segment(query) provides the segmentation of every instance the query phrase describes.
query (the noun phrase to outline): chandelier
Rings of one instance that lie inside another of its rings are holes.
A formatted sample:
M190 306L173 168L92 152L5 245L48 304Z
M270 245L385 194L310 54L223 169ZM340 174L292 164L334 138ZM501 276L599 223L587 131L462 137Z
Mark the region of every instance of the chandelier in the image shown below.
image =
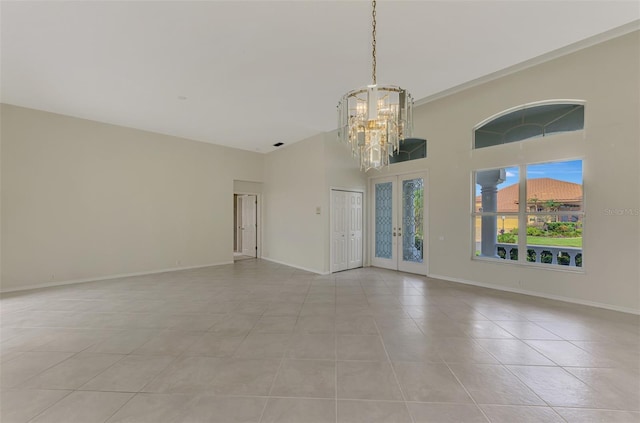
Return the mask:
M378 86L376 78L376 1L372 0L372 84L346 93L341 99L338 105L338 139L349 144L351 148L353 156L359 160L361 170L379 169L389 165L389 158L399 151L400 142L412 135L412 115L413 99L407 91L397 86L390 85Z

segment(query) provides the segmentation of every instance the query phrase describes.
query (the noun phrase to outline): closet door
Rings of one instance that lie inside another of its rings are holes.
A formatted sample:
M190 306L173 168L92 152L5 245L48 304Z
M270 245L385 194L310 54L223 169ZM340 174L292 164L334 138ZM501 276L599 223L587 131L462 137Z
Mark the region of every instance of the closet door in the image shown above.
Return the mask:
M348 218L348 222L347 233L349 242L348 247L347 268L350 269L361 267L363 266L363 203L363 194L358 192L347 192L348 204L347 210Z
M361 267L363 264L363 194L360 192L356 192L337 190L331 190L331 197L332 204L331 209L331 271L334 272Z
M331 237L331 270L334 272L348 269L347 236L347 193L343 191L332 190L332 197L331 224L332 228Z

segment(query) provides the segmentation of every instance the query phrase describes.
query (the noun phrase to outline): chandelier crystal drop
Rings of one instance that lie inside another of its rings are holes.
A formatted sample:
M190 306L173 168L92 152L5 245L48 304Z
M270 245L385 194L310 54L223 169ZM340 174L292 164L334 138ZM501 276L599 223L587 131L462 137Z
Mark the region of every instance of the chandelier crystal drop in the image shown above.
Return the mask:
M359 160L361 170L379 169L389 165L389 158L399 151L400 144L404 139L412 136L412 117L413 99L407 91L397 86L390 85L378 86L376 79L376 1L372 0L372 84L346 93L341 99L338 105L338 139L349 144L351 148L353 156Z

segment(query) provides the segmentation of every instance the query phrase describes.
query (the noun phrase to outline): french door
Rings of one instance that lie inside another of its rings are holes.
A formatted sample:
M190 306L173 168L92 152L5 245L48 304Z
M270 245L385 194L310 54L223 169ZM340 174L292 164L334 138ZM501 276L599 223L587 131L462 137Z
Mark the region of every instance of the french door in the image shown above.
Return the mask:
M373 213L372 226L372 266L426 275L427 271L425 248L428 242L425 214L426 204L426 175L421 173L382 178L372 180L372 207Z

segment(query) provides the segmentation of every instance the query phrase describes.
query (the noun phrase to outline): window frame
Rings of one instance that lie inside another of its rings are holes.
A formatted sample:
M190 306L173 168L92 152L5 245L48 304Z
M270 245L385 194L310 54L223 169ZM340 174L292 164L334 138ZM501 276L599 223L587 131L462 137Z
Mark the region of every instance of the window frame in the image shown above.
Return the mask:
M584 231L586 224L586 207L584 183L584 169L585 157L576 157L506 165L497 167L474 169L471 173L471 258L473 260L515 265L558 271L584 273L586 268L583 260L580 267L557 264L531 262L527 261L527 236L519 236L517 245L519 257L515 260L480 256L476 255L476 246L477 232L476 219L485 216L494 216L498 218L502 216L518 216L518 233L526 232L529 216L580 216L583 230L582 245L582 257L584 257L585 246ZM567 162L581 160L583 168L582 183L582 206L580 211L556 211L552 212L546 211L530 211L527 198L527 166ZM518 167L518 212L502 212L498 211L492 212L476 211L476 200L477 172L487 170L504 169Z

